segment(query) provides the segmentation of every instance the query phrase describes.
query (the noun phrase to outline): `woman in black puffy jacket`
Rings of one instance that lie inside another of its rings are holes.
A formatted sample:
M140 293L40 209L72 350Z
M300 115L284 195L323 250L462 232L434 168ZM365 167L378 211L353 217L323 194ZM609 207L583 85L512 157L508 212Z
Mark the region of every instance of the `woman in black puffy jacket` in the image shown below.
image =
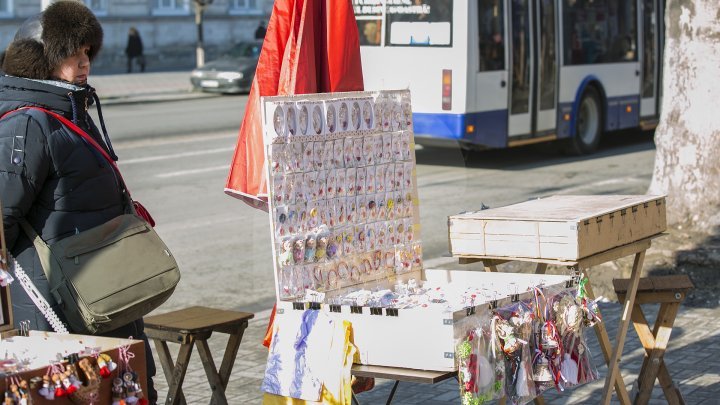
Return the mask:
M3 221L9 251L58 315L62 316L49 290L48 283L32 242L21 228L17 220L24 218L48 244L99 225L126 212L127 199L113 168L100 153L55 118L41 111L33 110L14 111L22 107L37 106L60 114L88 133L112 158L117 159L106 132L98 99L93 88L88 83L90 64L102 46L103 33L101 25L90 10L77 1L60 1L52 4L42 13L25 21L4 53L0 83L0 195L3 207ZM29 319L31 330L51 330L49 324L18 282L10 284L15 324ZM149 382L147 396L150 403L155 403L157 395L151 384L156 369L143 328L143 323L140 319L126 326L103 335L116 337L144 339L147 357L147 369ZM88 113L88 107L95 103L98 110L102 132L96 126Z

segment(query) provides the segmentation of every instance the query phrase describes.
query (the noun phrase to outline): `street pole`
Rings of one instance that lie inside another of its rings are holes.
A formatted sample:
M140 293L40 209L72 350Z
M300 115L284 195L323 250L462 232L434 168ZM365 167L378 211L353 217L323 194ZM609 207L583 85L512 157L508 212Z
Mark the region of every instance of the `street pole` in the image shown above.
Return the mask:
M203 66L205 58L204 56L203 39L203 15L205 4L204 0L195 0L195 20L197 28L197 33L196 60L196 65L198 68Z

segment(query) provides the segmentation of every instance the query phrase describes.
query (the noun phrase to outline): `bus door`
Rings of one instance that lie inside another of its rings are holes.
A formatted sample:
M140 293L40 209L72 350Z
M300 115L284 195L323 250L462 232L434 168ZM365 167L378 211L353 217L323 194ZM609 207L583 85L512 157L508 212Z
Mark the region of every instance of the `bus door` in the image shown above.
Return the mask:
M641 29L642 53L641 55L642 67L640 117L651 117L656 116L659 110L658 96L660 91L659 68L658 58L659 54L658 0L642 0L642 24Z
M541 136L549 134L556 127L557 83L558 72L557 45L556 0L510 0L509 24L511 33L510 50L509 129L509 137L526 135Z
M531 57L534 45L531 40L533 28L529 0L509 0L510 6L508 12L510 38L509 42L510 48L510 60L509 101L508 105L509 115L508 133L509 137L531 134L532 128L531 101L534 95L534 59Z
M498 140L502 140L503 146L507 131L506 124L507 120L505 112L508 104L508 65L506 19L506 0L480 0L476 3L468 2L469 7L477 6L477 13L474 14L471 7L468 11L477 17L477 24L470 24L469 27L477 27L477 32L471 31L470 34L478 38L477 46L478 54L470 53L478 62L478 68L475 74L475 81L474 86L475 102L474 111L484 112L484 126L486 131L496 134ZM469 44L475 44L471 40Z
M538 137L555 132L557 116L558 63L557 40L557 25L556 16L556 0L541 0L535 3L538 7L535 11L536 37L538 69L537 74L538 79L535 106L537 110L537 115L533 131Z

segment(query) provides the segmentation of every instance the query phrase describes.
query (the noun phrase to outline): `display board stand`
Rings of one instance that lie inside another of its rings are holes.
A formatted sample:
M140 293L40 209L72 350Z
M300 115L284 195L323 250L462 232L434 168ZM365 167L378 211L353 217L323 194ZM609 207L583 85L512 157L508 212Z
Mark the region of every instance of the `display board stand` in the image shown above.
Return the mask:
M626 293L614 347L611 343L604 322L597 323L594 328L608 368L608 373L605 381L602 404L610 404L613 385L621 404L632 404L619 369L619 364L631 319L631 311L635 303L639 280L646 252L650 247L653 239L662 235L659 234L611 249L580 259L571 261L520 257L480 256L459 256L459 264L482 262L487 272L497 272L497 265L508 262L515 261L533 262L537 264L535 272L539 274L544 274L548 264L566 266L577 274L585 270L603 263L617 260L621 258L633 255L634 261ZM595 299L590 280L585 286L588 298ZM535 403L542 403L540 396ZM592 272L588 272L588 279Z

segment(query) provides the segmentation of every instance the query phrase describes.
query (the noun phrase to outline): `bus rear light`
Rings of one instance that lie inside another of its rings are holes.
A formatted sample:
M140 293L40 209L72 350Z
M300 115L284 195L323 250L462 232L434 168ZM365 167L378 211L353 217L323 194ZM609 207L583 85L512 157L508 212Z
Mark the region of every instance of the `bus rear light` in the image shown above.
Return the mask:
M442 110L452 110L452 70L448 69L444 69L442 72Z
M571 116L570 115L569 113L565 113L563 117L564 121L570 121Z
M475 126L471 124L470 124L466 126L466 133L474 133L475 131Z
M632 111L632 107L631 105L627 105L626 107L626 111L627 113L631 113Z

